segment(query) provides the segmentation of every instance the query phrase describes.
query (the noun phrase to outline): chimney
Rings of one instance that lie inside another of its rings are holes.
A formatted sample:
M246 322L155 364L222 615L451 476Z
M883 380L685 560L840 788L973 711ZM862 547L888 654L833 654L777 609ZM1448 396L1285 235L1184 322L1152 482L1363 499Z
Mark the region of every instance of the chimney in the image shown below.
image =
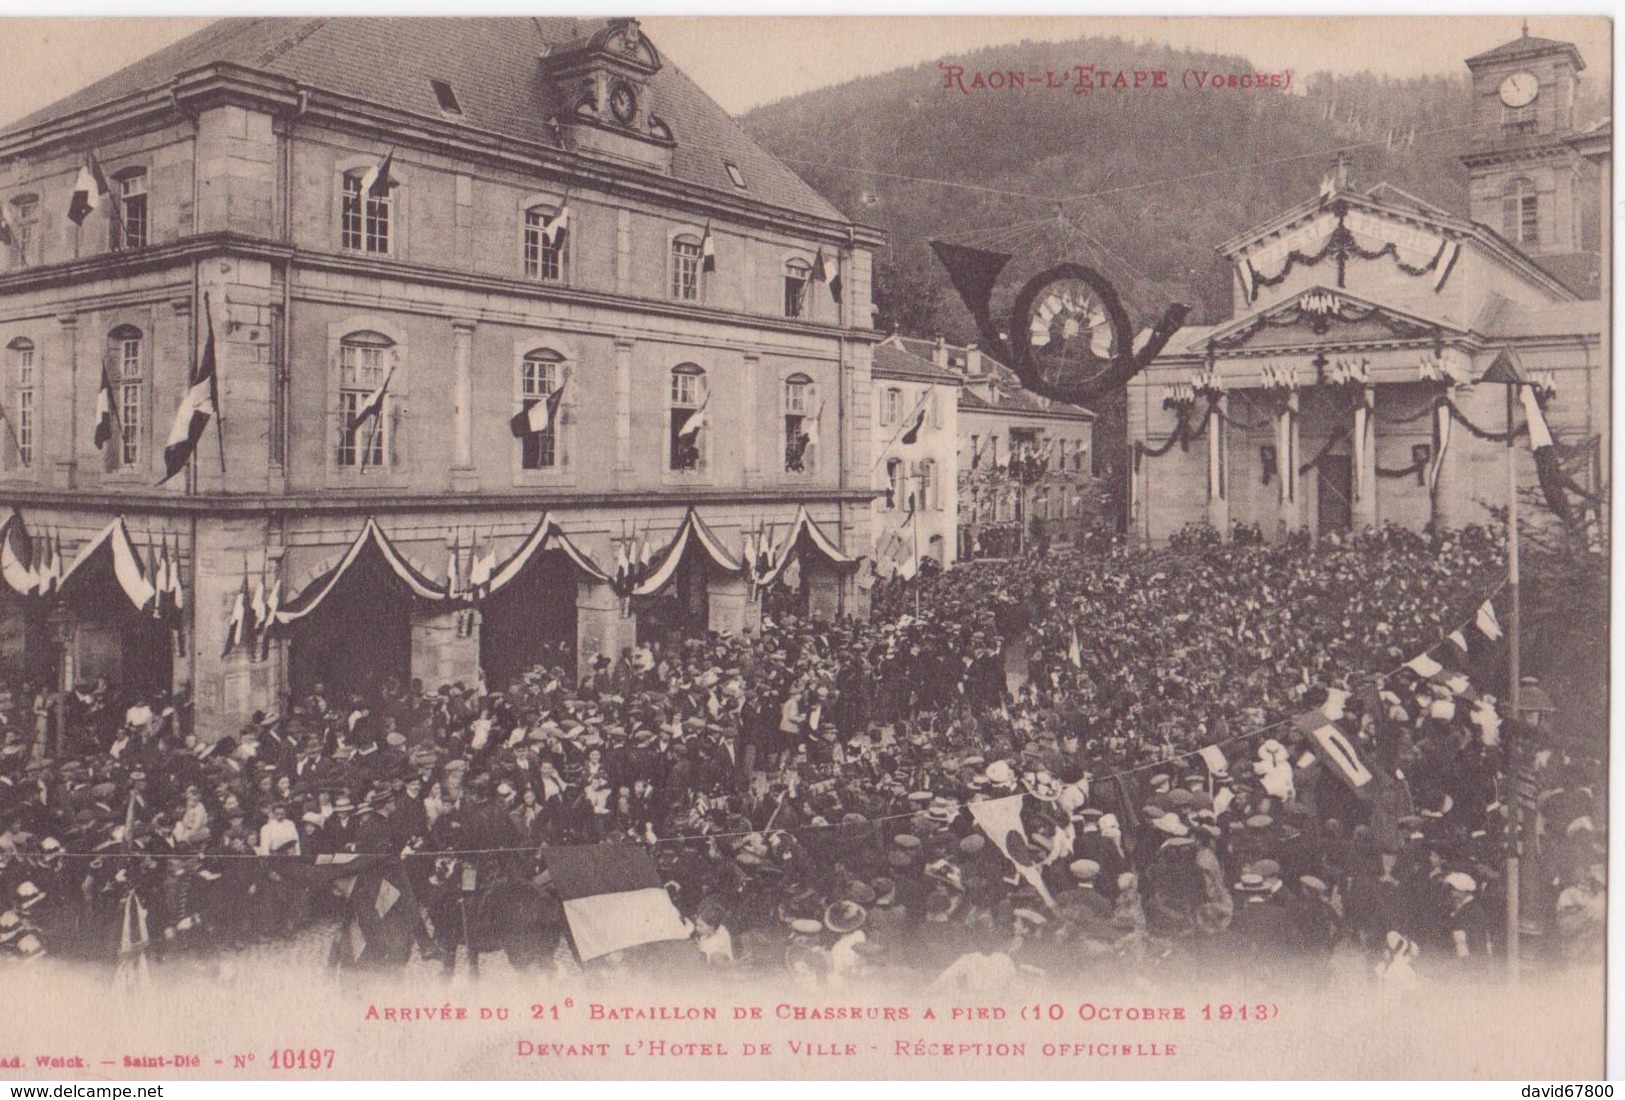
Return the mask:
M945 337L938 335L932 355L932 363L940 368L946 369L949 365L948 349Z
M968 344L966 348L966 374L970 377L980 377L983 372L983 365L981 353L977 344Z

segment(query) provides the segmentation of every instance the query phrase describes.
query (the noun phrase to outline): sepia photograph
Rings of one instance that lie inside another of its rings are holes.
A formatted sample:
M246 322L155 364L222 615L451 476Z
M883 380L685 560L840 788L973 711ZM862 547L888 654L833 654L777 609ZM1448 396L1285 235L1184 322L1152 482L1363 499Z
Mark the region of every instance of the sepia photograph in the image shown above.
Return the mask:
M27 1082L764 1079L1599 1080L1605 1076L1611 527L1612 21L1604 16L1215 17L403 15L4 19L0 87L0 1081Z

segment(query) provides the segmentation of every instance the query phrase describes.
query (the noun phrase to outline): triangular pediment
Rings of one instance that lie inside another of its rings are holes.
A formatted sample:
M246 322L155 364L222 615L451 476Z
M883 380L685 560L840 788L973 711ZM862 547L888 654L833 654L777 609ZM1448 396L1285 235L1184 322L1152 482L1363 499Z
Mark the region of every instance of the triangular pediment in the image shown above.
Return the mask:
M1367 340L1419 339L1444 334L1462 334L1465 330L1455 323L1424 316L1349 293L1345 290L1317 285L1267 308L1216 327L1209 340L1215 348L1263 347L1296 345L1334 334L1339 341L1357 342Z

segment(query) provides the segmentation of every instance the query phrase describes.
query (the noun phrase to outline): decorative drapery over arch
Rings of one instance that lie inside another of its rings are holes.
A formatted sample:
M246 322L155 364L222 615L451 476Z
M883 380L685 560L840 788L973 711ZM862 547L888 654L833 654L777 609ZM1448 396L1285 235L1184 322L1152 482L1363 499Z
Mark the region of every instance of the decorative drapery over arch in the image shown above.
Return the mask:
M415 597L425 600L438 601L447 599L447 588L433 582L406 559L373 518L369 517L360 533L337 563L308 584L277 612L276 623L284 625L298 621L315 612L329 597L369 547L375 549L389 569Z
M745 567L726 548L691 506L672 540L655 558L649 574L637 585L632 594L639 596L651 596L657 594L670 584L691 546L698 546L716 568L727 574L743 573Z
M800 506L785 538L772 553L772 565L768 571L755 577L753 582L759 587L769 587L778 581L790 564L808 549L814 550L830 564L838 568L855 567L861 559L845 553L833 539L810 517L805 506Z
M80 547L70 567L61 566L59 545L36 557L22 514L16 510L0 526L0 581L17 596L44 598L57 596L68 600L89 592L100 580L109 579L137 611L151 607L156 593L122 515Z
M607 581L611 578L566 535L551 513L543 515L513 554L497 565L480 598L485 599L495 595L520 576L537 555L552 550L562 551L580 571L594 581Z

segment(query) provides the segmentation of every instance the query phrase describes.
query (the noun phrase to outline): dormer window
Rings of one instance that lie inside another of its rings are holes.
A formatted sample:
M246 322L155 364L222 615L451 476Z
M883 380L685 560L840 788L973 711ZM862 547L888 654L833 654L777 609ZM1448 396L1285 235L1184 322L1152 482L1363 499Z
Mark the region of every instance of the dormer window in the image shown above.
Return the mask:
M658 116L650 115L648 125L651 137L658 141L669 143L675 142L673 133L668 124Z
M440 109L443 114L461 116L463 111L453 88L448 82L431 78L430 83Z
M741 172L737 165L732 162L724 162L724 166L728 174L730 179L735 187L742 190L747 189L747 185Z

